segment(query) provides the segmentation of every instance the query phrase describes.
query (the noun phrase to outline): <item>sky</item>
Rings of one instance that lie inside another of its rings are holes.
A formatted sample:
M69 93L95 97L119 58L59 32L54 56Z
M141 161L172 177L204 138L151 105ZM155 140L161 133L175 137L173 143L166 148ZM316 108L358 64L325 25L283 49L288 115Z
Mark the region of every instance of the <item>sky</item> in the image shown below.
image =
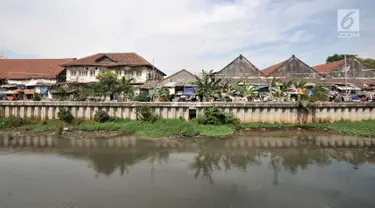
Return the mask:
M0 54L8 58L80 58L101 52L135 52L143 57L169 75L183 68L198 74L202 70L220 70L241 54L242 54L258 68L262 69L285 60L294 54L303 61L312 66L325 62L326 57L335 53L346 53L357 54L362 57L375 57L375 0L369 0L104 0L0 0ZM360 9L360 38L338 38L337 23L337 9Z

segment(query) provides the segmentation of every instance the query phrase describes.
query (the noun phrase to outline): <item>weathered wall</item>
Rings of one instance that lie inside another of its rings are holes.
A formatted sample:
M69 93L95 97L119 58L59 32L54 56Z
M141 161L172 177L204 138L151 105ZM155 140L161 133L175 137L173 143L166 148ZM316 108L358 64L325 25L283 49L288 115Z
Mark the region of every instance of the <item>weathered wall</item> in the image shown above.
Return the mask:
M295 104L269 103L176 103L148 103L128 102L124 103L96 102L56 102L10 101L2 101L0 104L0 116L4 117L15 116L25 118L30 117L34 117L42 119L56 119L59 108L64 107L69 108L72 113L76 118L93 119L95 112L99 110L106 110L110 116L116 116L124 118L136 119L136 110L138 106L146 105L152 108L154 112L160 115L164 118L173 119L177 119L181 117L189 120L189 111L201 112L204 108L217 107L227 112L231 112L244 122L264 122L287 123L323 122L327 121L331 122L344 119L346 120L357 121L369 119L375 119L375 104L371 103L339 103L315 104L308 107L299 107Z
M307 65L296 57L294 56L287 61L279 68L272 72L268 77L289 78L302 78L311 79L320 78L320 75L314 71L311 67Z
M347 60L347 65L350 66L350 70L347 72L347 76L349 79L354 78L367 78L374 79L375 77L375 73L373 70L369 69L363 64L357 60L352 58L351 58ZM325 77L330 78L345 78L345 72L341 69L345 66L343 65L338 68L334 70Z
M129 66L123 67L124 66L113 68L89 66L85 67L81 67L77 66L78 67L66 67L67 71L66 72L66 82L78 82L82 83L95 82L97 81L96 76L102 72L106 70L110 70L116 74L120 77L124 76L129 78L133 78L135 83L143 83L150 79L152 75L152 68L148 67L127 67ZM156 70L154 70L155 76L158 75L158 78L160 79L164 78L162 74Z
M263 75L251 62L247 60L244 56L241 55L233 61L215 75L219 78L241 78L248 77L246 78L257 77L263 77Z

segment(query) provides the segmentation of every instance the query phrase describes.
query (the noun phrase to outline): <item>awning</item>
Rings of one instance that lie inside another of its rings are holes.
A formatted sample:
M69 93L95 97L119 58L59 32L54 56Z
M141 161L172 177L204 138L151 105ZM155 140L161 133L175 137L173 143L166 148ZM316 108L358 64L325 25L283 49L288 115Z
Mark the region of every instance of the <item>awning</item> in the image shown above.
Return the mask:
M24 92L24 94L29 95L34 95L35 91L34 89L25 89Z
M19 94L19 91L17 90L13 90L15 91L7 91L6 95L7 94Z

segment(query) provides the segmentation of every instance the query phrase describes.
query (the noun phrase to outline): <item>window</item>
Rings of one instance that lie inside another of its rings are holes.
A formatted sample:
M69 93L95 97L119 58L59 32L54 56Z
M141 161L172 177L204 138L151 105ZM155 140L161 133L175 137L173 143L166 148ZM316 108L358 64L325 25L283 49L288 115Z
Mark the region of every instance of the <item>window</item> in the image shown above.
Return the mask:
M77 71L75 70L71 70L71 76L73 77L77 76Z
M137 71L137 75L138 77L142 76L142 71L140 70Z
M117 76L121 76L121 71L117 69L116 68L115 73Z
M95 77L95 70L91 69L93 70L90 70L90 75L91 77Z

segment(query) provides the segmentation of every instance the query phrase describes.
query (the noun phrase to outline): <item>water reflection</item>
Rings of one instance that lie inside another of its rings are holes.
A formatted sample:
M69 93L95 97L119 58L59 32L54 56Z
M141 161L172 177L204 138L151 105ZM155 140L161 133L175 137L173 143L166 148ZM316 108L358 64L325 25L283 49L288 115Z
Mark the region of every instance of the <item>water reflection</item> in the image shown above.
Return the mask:
M83 140L77 139L57 139L52 136L38 136L14 137L4 134L0 139L0 146L4 154L23 152L60 154L66 157L88 160L91 168L95 170L97 174L109 176L118 170L121 175L129 172L132 166L141 161L148 161L151 165L151 174L155 169L154 164L167 164L171 153L186 153L195 154L188 166L194 173L194 178L206 178L211 183L215 183L212 174L216 171L228 171L233 169L247 171L250 166L257 166L265 164L274 172L274 184L278 183L278 172L287 171L293 174L308 169L311 165L322 167L332 164L332 159L349 163L356 169L366 162L375 163L375 157L373 149L375 144L372 139L340 136L298 136L291 138L241 136L235 139L223 141L214 141L202 146L174 141L166 142L157 142L137 140L136 136L125 136L102 140L90 139Z

